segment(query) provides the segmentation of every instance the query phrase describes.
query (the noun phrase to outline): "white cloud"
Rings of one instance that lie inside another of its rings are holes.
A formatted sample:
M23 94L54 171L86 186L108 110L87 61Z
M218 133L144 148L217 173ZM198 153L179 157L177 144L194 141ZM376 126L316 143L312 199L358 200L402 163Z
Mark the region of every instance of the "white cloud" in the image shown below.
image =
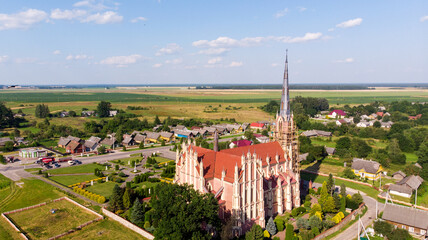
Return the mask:
M211 41L205 40L201 40L195 41L191 44L195 47L204 48L220 48L243 47L247 47L259 45L264 42L270 41L274 41L286 43L297 43L309 41L318 39L322 37L322 33L318 32L319 33L307 33L302 37L279 36L257 37L249 37L238 40L227 37L223 37L223 36Z
M132 54L134 55L124 56L115 56L109 57L103 60L101 60L100 64L113 65L117 65L118 67L122 67L126 66L130 64L135 64L138 60L142 58L142 56L137 54Z
M56 50L52 52L52 54L57 55L61 54L61 51L60 50Z
M85 7L93 10L100 11L112 8L108 7L102 3L98 3L94 0L85 0L83 1L79 1L72 5L75 7Z
M335 28L329 28L328 31L331 32L335 30Z
M334 62L339 63L350 63L354 62L354 59L352 58L347 58L343 60L337 60Z
M162 64L160 63L158 63L151 66L154 68L158 68L162 66Z
M215 58L209 59L207 63L211 65L214 64L220 63L222 60L222 58L221 57L217 57Z
M46 12L40 10L34 9L28 9L28 10L13 14L0 14L0 30L15 29L26 29L33 25L42 21L46 19L48 15L47 14Z
M66 60L81 60L93 58L84 54L79 54L81 55L68 55L66 58Z
M420 20L421 22L428 21L428 15L426 16L424 16L420 18Z
M17 58L13 61L16 61L14 62L20 64L33 63L37 61L37 59L36 58L26 57L24 58Z
M230 49L224 48L207 48L209 49L204 49L199 51L198 54L213 55L220 55L225 53L229 51L230 51Z
M3 63L7 61L9 57L6 55L1 56L0 54L0 63Z
M147 18L143 17L138 17L131 20L132 23L137 23L139 21L147 21Z
M348 28L360 25L362 23L363 19L361 18L355 18L357 19L353 19L337 24L336 27L343 28Z
M88 13L84 10L77 9L67 10L55 9L51 11L51 13L50 18L55 19L67 20L71 20L77 18L79 18L87 14Z
M157 53L154 55L159 56L160 56L168 54L174 54L180 51L181 51L182 48L177 44L175 43L171 43L166 46L166 47L159 49Z
M307 8L303 7L298 7L299 12L302 12L307 10Z
M186 66L183 68L188 69L196 69L196 66L194 65L188 65L190 66Z
M230 63L229 66L230 67L239 67L243 65L243 62L238 62L234 61Z
M84 22L93 22L97 24L98 24L117 23L122 21L124 17L117 14L119 13L111 11L106 11L108 12L92 14L85 19L81 21Z
M272 63L271 65L272 67L276 67L280 65L277 63Z
M275 18L280 18L284 16L288 13L288 8L286 8L285 9L278 11L275 15L274 14Z
M179 64L183 62L183 59L181 58L176 58L178 59L166 60L165 63L168 64Z

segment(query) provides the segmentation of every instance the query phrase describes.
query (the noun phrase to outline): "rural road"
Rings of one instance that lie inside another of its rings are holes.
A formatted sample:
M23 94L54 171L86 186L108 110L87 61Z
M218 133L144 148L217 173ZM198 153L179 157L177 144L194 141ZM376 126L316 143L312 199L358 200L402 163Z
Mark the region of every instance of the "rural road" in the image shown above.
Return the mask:
M73 159L76 159L82 162L82 164L87 164L95 162L103 163L109 161L128 157L132 154L138 153L142 153L145 155L150 155L153 153L160 153L163 157L171 159L175 159L176 153L169 150L171 146L166 146L164 147L150 148L132 151L123 152L117 151L113 153L105 155L88 157L73 157ZM27 178L34 175L27 173L29 172L24 171L24 167L27 168L33 168L40 167L40 165L33 163L34 164L22 165L27 163L24 159L23 163L19 161L14 163L9 163L5 165L0 165L0 173L4 175L14 181L18 181L22 178ZM61 168L70 166L65 162L60 164ZM32 160L33 162L36 160ZM30 161L27 162L30 163Z

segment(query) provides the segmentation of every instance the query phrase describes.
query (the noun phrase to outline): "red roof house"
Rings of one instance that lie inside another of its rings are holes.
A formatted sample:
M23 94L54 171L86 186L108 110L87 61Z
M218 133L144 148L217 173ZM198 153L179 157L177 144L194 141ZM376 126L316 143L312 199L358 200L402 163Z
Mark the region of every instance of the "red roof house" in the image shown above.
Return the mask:
M251 123L250 127L256 129L264 129L265 128L265 124L263 123L258 123L254 122L256 123Z
M230 145L231 148L238 147L250 146L252 143L252 141L243 139L244 140L233 141Z
M384 112L377 112L376 115L383 117L384 116Z
M336 110L331 111L328 116L330 118L342 118L346 116L346 113L342 110L338 109L334 109Z

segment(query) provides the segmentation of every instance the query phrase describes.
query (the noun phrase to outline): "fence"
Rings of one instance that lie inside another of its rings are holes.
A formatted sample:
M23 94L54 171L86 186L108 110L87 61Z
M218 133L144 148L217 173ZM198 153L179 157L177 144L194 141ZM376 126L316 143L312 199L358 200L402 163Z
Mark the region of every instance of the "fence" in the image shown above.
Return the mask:
M361 213L361 209L364 207L364 203L362 203L359 207L359 208L353 211L347 216L339 223L326 231L323 232L315 237L313 240L318 240L322 239L335 232L342 228L346 224L354 218L354 216L360 213Z
M134 231L144 237L150 240L154 239L154 236L148 232L142 229L128 221L113 213L104 208L102 208L102 212L108 217L109 217L113 220L117 221L118 222L124 226Z

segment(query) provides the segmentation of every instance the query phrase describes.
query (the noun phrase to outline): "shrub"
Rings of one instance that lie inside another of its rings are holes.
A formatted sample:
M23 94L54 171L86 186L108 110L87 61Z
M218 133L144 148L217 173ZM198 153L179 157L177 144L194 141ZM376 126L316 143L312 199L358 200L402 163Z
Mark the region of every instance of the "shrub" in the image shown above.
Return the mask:
M275 235L277 232L276 224L274 222L272 217L270 217L268 221L266 226L266 230L268 231L270 235ZM269 235L268 237L270 237Z
M124 173L123 172L119 172L118 176L122 177L126 177L128 176Z
M309 229L310 227L308 220L304 218L298 218L296 224L299 229Z
M311 230L314 235L316 236L320 234L319 228L315 227L313 228L311 229L313 230Z
M151 227L150 222L148 221L146 221L144 225L144 228L147 229Z
M322 221L319 217L314 215L315 216L310 217L309 220L309 225L312 229L314 228L318 228L318 229L322 228ZM316 235L318 234L313 233Z
M41 175L42 174L42 170L40 169L39 168L38 174Z
M274 221L276 225L277 231L280 232L284 231L285 227L285 222L284 220L280 218L276 218Z
M289 224L287 224L286 229L286 235L285 239L292 239L294 235L294 229L293 225Z
M265 230L264 230L263 234L265 238L270 238L271 235L270 235L269 231Z
M119 165L115 165L115 170L118 171L120 167Z

